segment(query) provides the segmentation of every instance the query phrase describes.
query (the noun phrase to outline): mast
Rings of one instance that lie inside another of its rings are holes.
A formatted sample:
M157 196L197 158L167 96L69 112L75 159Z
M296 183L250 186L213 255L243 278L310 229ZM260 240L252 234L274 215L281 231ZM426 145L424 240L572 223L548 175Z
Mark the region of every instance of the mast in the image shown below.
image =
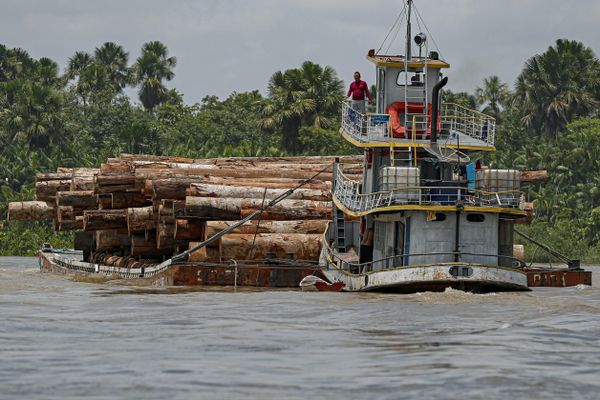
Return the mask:
M406 59L407 63L412 57L411 50L411 14L412 4L413 0L407 0L408 7L407 16L407 24L406 45Z

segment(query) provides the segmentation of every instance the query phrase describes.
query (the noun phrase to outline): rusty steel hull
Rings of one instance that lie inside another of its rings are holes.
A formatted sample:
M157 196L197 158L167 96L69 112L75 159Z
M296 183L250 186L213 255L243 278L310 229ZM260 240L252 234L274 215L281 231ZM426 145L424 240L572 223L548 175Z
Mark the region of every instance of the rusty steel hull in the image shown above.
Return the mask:
M484 293L506 291L528 291L527 277L524 271L496 266L455 263L451 263L436 265L427 265L405 266L364 273L353 273L341 269L335 264L325 260L325 265L321 272L331 281L340 281L344 283L344 291L371 291L401 293L412 293L430 291L443 291L450 288L471 292ZM451 274L454 268L464 268L469 270L470 274L466 276L458 276Z
M592 286L592 271L576 270L546 270L531 269L526 270L528 281L528 287L567 287L581 285L585 285Z
M163 271L153 274L149 274L142 269L140 274L132 269L113 267L105 267L111 270L101 268L98 264L80 262L74 259L70 263L52 253L39 252L39 259L40 269L45 272L66 275L90 277L113 276L124 279L141 280L146 284L154 286L242 286L272 288L299 288L299 283L303 277L316 273L316 267L297 266L270 264L263 264L247 265L235 267L231 265L199 265L192 263L183 263L171 265Z

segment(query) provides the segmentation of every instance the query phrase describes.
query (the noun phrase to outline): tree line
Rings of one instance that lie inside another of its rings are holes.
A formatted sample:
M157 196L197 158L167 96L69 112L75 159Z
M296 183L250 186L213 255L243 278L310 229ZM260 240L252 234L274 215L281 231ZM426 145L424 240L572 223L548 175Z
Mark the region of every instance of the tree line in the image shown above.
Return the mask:
M174 77L177 61L162 43L155 41L143 45L137 58L131 63L129 53L120 45L108 41L90 52L78 51L69 58L65 71L61 73L56 62L47 58L33 59L24 49L13 49L0 45L0 215L5 220L7 201L32 198L35 172L55 170L59 166L98 166L103 160L123 152L160 154L187 157L347 154L357 151L339 136L339 103L344 97L344 84L333 68L308 61L296 68L274 72L268 83L265 97L259 91L235 92L225 99L209 95L196 104L185 104L180 91L164 86ZM497 152L485 156L485 163L496 168L548 169L551 177L547 184L526 188L536 205L536 222L526 229L537 237L568 252L583 254L590 260L600 254L600 170L594 155L600 153L600 64L593 51L580 42L560 39L545 51L528 59L512 88L495 76L486 77L473 93L445 91L443 99L488 113L497 119ZM56 235L44 224L11 224L0 230L0 253L27 253L35 250L40 241L49 240L66 244L70 235ZM123 93L127 87L137 89L138 99L132 99ZM16 237L30 238L16 243Z

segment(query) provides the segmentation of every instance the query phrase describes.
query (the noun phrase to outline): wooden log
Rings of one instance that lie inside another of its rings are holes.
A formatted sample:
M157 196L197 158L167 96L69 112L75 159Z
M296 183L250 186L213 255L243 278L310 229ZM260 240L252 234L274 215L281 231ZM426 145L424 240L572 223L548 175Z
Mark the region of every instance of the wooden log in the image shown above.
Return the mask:
M242 219L261 208L263 204L262 199L248 199L232 198L224 199L187 196L185 206L185 216L209 220L229 221L233 221ZM261 218L265 220L294 220L317 219L329 219L331 216L331 204L328 202L320 202L304 200L283 200L276 205L263 212Z
M96 250L116 249L120 249L125 248L130 246L130 239L128 235L122 233L118 230L102 230L98 231L95 231Z
M532 202L523 202L522 205L522 209L526 212L526 216L521 218L515 219L514 222L516 224L529 224L533 221L534 215L534 203Z
M76 207L82 209L93 209L97 208L98 204L98 197L93 190L88 191L71 191L57 192L56 199L56 204L59 206L71 206Z
M124 192L119 192L111 193L111 208L116 209L126 208L133 207L142 207L147 206L151 204L151 200L144 195L141 190L137 189L133 189L135 190Z
M128 162L124 161L108 161L110 162L101 164L100 169L100 173L105 174L127 174L134 170Z
M55 221L54 227L56 231L61 231L82 230L83 228L83 216L76 216L74 220L63 220L59 222L60 221L54 220L54 223Z
M53 204L42 201L26 201L22 202L8 202L8 220L19 221L35 221L50 220L54 218L55 214L55 208Z
M206 165L202 168L160 168L163 164L148 164L143 166L138 166L135 170L136 176L145 177L150 177L162 175L199 176L212 176L225 177L248 178L261 178L266 177L270 178L303 179L313 178L316 172L310 171L286 170L278 168L271 168L267 169L263 168L241 167L221 168L206 168ZM323 172L314 178L323 181L331 181L332 176L332 172Z
M104 230L123 229L127 227L127 210L85 210L83 217L83 229L87 231L94 230Z
M513 257L523 262L525 262L525 250L524 245L519 245L515 244L514 246L513 244Z
M240 186L276 189L290 189L298 186L304 181L299 179L277 178L266 177L253 179L244 179L228 177L198 176L194 176L178 175L180 176L162 177L162 176L151 180L152 188L152 195L157 199L176 199L183 200L188 192L191 196L195 189L191 186L198 184L213 184L227 186ZM303 189L329 191L331 188L331 182L312 181L301 188Z
M242 186L232 186L205 184L201 184L195 183L190 188L190 193L193 193L193 196L202 197L227 198L256 198L260 199L265 198L268 200L273 199L287 192L289 189L265 189L260 187ZM307 189L300 188L296 190L285 199L291 200L302 200L325 201L331 201L331 192L325 190Z
M225 235L222 239L222 259L228 259L243 260L256 259L279 258L318 261L321 248L321 243L322 235L316 234L269 234L268 233L255 235L249 234L231 234Z
M132 173L130 174L122 174L118 175L106 174L100 174L95 177L95 189L96 193L106 193L129 192L141 192L143 191L146 179L141 177L137 177Z
M521 171L521 183L540 183L544 182L548 180L548 170L528 170L526 171Z
M135 186L138 181L134 173L124 174L108 174L98 173L95 177L95 185L100 186Z
M131 256L135 257L155 259L161 259L165 257L169 256L173 254L173 249L158 249L156 241L152 238L147 241L145 235L140 235L136 234L131 236Z
M194 159L189 158L166 156L149 155L139 154L132 154L124 153L119 155L118 160L121 161L161 161L166 162L189 163L193 163Z
M60 191L69 191L71 184L71 179L65 180L58 180L38 181L35 183L36 195L36 199L42 201L55 201L56 197L56 193Z
M263 221L251 220L230 232L240 234L241 233L245 234L264 233L283 233L287 234L291 233L302 234L324 234L329 220L312 220L290 221ZM229 228L234 222L220 221L206 221L206 237L211 237L225 229Z
M182 241L178 241L174 239L175 233L175 221L174 219L171 221L160 221L157 225L156 233L157 241L157 248L161 249L172 248L176 248L184 243Z
M339 156L300 156L278 157L227 157L207 159L194 159L177 157L165 156L134 154L129 154L123 153L116 159L111 159L108 161L154 161L165 162L192 163L216 164L223 163L256 162L287 163L309 163L313 164L322 163L333 163L337 157L341 163L360 163L363 159L363 155Z
M223 240L219 239L207 246L201 248L193 252L188 255L188 262L209 262L220 263L222 259L222 241ZM189 242L189 249L193 248L200 243L198 242Z
M205 239L206 231L206 221L199 220L195 220L177 219L175 222L174 239L178 240L197 241L202 241Z
M36 182L43 182L59 180L57 181L65 180L69 180L69 182L72 178L72 172L70 171L68 172L45 173L37 173L35 179Z
M58 206L57 209L57 219L60 223L62 221L75 220L76 214L75 215L75 210L73 206Z
M129 232L143 232L147 229L153 229L157 226L154 217L153 206L144 207L128 208L127 217L127 227Z
M72 174L71 191L83 191L94 190L94 175L98 173L100 169L92 168L74 168Z
M232 186L246 186L267 188L274 189L288 189L297 187L303 183L302 189L326 190L331 191L331 181L313 180L308 183L304 180L299 179L277 178L271 178L267 177L254 180L241 180L237 178L225 177L213 177L209 176L194 183L199 183Z

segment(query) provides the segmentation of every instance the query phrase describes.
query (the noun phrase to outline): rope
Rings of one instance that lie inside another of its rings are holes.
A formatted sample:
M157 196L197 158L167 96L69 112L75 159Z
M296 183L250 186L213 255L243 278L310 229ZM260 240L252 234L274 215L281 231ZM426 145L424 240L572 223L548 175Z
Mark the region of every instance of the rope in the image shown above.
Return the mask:
M399 31L402 23L402 19L406 10L406 6L405 4L403 10L399 13L394 23L388 32L386 36L376 53L379 53L381 49L382 49L393 30L397 27ZM396 32L394 39L390 42L390 46L387 47L386 53L397 36L398 33Z
M402 18L396 29L396 31L393 38L390 42L385 52L387 54L388 54L390 49L396 40L396 39L398 36L402 27ZM406 5L404 5L404 8L403 13L406 13Z

